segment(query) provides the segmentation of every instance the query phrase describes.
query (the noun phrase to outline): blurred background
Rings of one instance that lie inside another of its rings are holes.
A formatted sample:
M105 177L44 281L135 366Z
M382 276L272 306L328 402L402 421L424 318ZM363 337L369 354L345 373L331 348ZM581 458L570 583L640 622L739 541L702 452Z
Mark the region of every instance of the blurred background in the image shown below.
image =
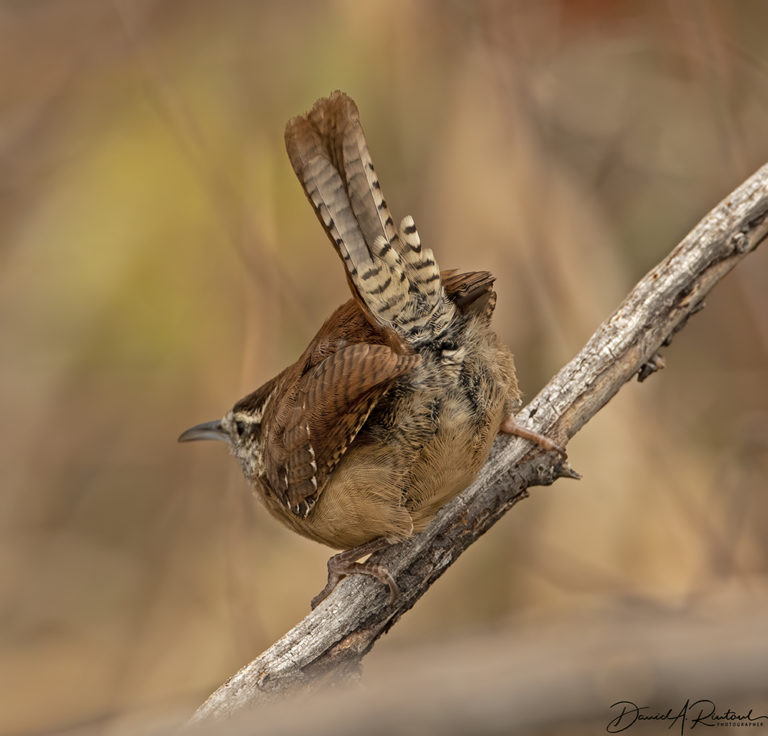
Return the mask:
M489 269L497 275L496 329L516 354L520 382L529 399L574 354L627 293L715 204L768 159L768 10L763 2L601 0L316 2L165 0L3 0L0 4L0 636L0 735L59 732L90 724L102 732L138 732L137 713L174 721L188 715L210 691L298 622L323 584L329 550L285 531L259 508L224 446L175 444L181 429L215 417L296 358L327 315L348 296L342 270L291 170L281 138L286 120L338 87L357 99L379 176L396 219L410 212L444 268ZM728 276L665 354L668 368L642 385L632 382L570 443L569 456L584 479L537 490L463 556L365 660L373 672L419 645L442 646L524 621L532 641L547 645L541 621L595 620L628 603L653 612L719 617L703 594L723 593L743 613L764 600L768 567L768 253L763 247ZM605 708L634 693L604 694Z

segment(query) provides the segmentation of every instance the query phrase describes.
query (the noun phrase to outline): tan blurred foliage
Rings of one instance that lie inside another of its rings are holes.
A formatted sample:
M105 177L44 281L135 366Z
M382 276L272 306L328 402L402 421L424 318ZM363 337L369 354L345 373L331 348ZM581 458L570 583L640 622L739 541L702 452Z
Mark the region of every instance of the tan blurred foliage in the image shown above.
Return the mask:
M54 729L142 709L191 709L207 692L296 623L324 581L327 550L277 527L254 503L236 465L220 446L176 446L179 430L216 416L293 359L346 292L343 274L292 174L281 140L285 121L336 87L357 99L380 177L395 215L412 214L444 267L489 268L498 276L497 329L517 354L521 383L529 397L568 360L629 289L707 210L768 158L768 11L760 0L649 2L634 0L275 2L179 0L3 0L0 4L0 385L2 413L0 452L0 734ZM585 480L538 490L465 555L371 655L490 626L527 610L563 615L627 597L678 608L697 591L725 583L742 589L766 574L768 443L768 253L760 251L728 277L667 353L668 369L641 386L630 385L571 443L570 458Z

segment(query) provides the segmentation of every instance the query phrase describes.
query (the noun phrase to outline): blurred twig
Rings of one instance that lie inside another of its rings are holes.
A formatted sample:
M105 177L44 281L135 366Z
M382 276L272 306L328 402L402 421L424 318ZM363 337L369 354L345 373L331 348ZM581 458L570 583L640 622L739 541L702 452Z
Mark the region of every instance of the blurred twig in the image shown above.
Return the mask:
M686 700L711 699L721 714L729 708L745 713L752 707L755 720L768 712L764 684L768 675L768 620L765 616L768 594L764 581L753 581L759 588L749 592L720 580L711 590L692 597L676 609L655 609L636 602L615 604L606 609L569 610L566 615L516 619L501 628L447 641L422 643L382 655L366 675L366 688L322 688L301 699L301 708L291 699L259 708L258 722L246 711L226 724L211 722L201 733L232 736L257 733L299 736L334 736L408 734L474 735L523 734L605 734L608 723L621 711L611 704L621 700L631 701L651 712L680 711ZM662 723L657 729L627 728L627 736L640 732L662 734L671 723ZM688 728L699 709L692 706L689 713Z
M390 606L388 592L374 579L356 575L342 581L323 604L209 697L194 716L194 723L222 717L275 698L292 688L303 687L324 678L342 679L358 673L360 661L381 634L385 633L421 596L458 556L517 502L526 497L528 486L549 484L573 471L558 457L531 451L527 442L499 436L490 457L474 484L442 509L428 530L382 553L377 560L389 568L401 590L399 601ZM657 353L702 305L704 297L719 280L768 236L768 165L764 166L712 210L669 255L639 282L616 311L598 329L575 358L562 369L517 417L519 422L564 444L634 376L646 377L662 365Z

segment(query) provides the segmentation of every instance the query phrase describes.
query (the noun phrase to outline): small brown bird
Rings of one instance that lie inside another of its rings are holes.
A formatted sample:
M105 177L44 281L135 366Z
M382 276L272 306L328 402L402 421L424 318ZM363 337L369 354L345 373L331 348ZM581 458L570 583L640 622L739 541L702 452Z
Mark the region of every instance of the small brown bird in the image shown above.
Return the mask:
M344 93L338 92L316 102L310 113L290 120L284 135L290 161L321 223L344 264L352 297L331 315L296 363L241 400L222 419L188 428L178 440L218 439L227 442L270 514L298 533L342 551L330 559L328 585L313 601L313 607L329 593L341 577L354 572L368 573L387 583L394 599L398 590L387 569L359 559L424 529L440 508L470 484L487 458L498 430L522 436L549 450L563 451L545 437L517 426L511 413L520 401L512 354L500 343L489 325L496 301L492 275L484 271L464 273L440 271L431 250L423 248L412 217L405 217L396 229L373 167L355 103Z

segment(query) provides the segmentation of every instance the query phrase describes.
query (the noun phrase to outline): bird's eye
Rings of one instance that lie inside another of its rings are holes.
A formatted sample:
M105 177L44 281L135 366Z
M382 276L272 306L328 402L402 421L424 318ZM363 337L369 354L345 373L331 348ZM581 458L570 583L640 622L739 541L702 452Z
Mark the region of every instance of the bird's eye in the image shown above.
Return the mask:
M245 423L239 420L235 421L235 428L237 433L240 438L245 434L246 427Z

